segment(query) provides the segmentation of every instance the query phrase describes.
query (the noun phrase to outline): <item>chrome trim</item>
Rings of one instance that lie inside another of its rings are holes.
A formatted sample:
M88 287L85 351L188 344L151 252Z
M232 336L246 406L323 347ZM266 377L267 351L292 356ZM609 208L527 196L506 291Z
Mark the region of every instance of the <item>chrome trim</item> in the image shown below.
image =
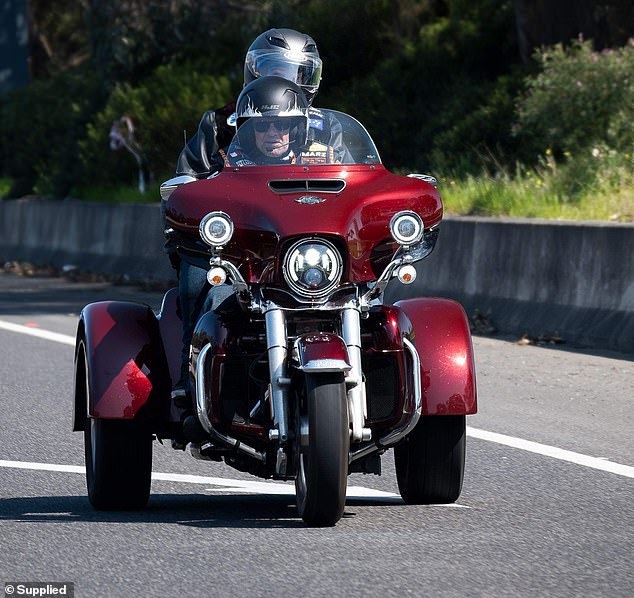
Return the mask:
M421 373L420 359L417 351L414 345L407 338L403 337L402 341L404 346L410 353L413 363L412 371L414 385L413 392L413 396L407 401L404 409L404 414L408 406L412 411L410 420L401 428L395 430L378 441L384 446L394 444L399 441L408 434L415 426L418 422L422 411L422 396Z
M313 205L323 203L327 200L326 199L315 195L303 195L293 201L297 203L304 205Z
M197 180L195 177L187 175L182 175L180 176L174 177L164 182L160 186L160 196L163 201L167 201L171 195L179 186L193 182Z
M367 307L372 300L375 299L381 295L387 286L397 269L405 262L404 257L399 255L401 248L396 253L392 260L385 268L372 288L363 295L360 299L361 307Z
M413 364L413 380L414 384L413 391L406 402L402 413L409 415L404 424L390 433L371 444L349 454L349 463L368 456L376 452L381 452L393 445L397 443L411 432L418 422L420 418L422 410L422 387L421 382L420 359L417 351L414 345L407 339L403 337L403 342L404 348L408 350L412 358Z
M437 180L434 176L430 175L415 173L409 173L411 174L406 175L411 178L416 178L430 184L436 188L438 188L438 184Z
M274 423L279 433L279 441L285 443L288 439L288 431L287 394L286 385L279 382L288 378L286 370L287 346L286 315L282 309L269 309L265 314L267 348L269 359L269 365L271 396L271 404Z
M351 366L349 375L352 379L362 381L363 377L361 355L360 313L357 309L344 309L341 314L342 337L346 345ZM351 426L351 442L361 442L364 438L364 430L365 418L367 413L365 383L361 382L348 390L348 407Z
M262 402L263 401L259 400L258 401L251 410L249 414L249 418L252 419L257 415L262 408Z
M317 359L306 362L306 364L298 366L297 369L306 373L321 372L347 372L353 367L344 360L336 359Z
M269 297L274 293L298 305L289 305L284 300L284 310L288 312L315 311L339 311L348 307L358 307L359 295L358 288L349 283L345 286L341 285L322 298L301 296L287 288L263 286L260 290L261 301L273 305L281 305L278 297L274 300Z
M266 463L266 457L265 453L260 452L236 439L218 432L213 426L207 414L205 400L205 384L204 367L207 353L211 349L212 345L207 343L201 350L197 358L195 377L196 401L196 407L198 418L206 432L210 435L211 438L260 461Z

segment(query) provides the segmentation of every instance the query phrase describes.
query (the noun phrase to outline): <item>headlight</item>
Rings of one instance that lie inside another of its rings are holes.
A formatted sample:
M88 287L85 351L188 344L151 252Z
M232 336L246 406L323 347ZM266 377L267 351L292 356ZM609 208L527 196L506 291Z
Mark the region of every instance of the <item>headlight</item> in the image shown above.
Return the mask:
M207 214L201 221L199 227L201 238L209 245L213 247L221 247L227 244L232 237L234 228L232 220L226 213L219 211L215 211Z
M423 238L424 226L421 217L416 213L412 211L402 211L395 214L392 218L389 226L391 235L398 244L405 245L412 245L420 242Z
M310 297L317 297L324 296L337 286L341 278L343 267L341 257L337 249L330 242L323 240L303 240L294 244L287 252L283 269L285 280L290 287L300 295Z

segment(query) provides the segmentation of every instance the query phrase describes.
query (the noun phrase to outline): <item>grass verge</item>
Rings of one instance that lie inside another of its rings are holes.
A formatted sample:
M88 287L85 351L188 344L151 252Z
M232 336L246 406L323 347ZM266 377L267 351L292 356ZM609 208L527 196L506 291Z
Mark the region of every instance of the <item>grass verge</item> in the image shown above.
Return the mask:
M634 222L634 169L629 161L606 165L593 156L596 163L569 162L558 165L547 152L536 169L527 169L517 166L514 173L502 170L493 176L485 174L478 176L450 177L440 180L440 191L447 214L461 215L504 216L572 220L590 220L624 222Z

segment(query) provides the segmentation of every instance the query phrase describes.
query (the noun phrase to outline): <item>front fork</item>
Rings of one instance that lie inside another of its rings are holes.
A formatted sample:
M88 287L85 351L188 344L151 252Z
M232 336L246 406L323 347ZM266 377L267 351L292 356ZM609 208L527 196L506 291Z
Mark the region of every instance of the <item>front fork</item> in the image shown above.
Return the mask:
M270 433L270 440L277 440L280 445L277 452L276 471L278 475L286 475L286 456L282 447L288 440L288 401L290 381L288 374L288 342L286 320L286 314L282 309L274 308L265 313L266 332L270 379L270 397L274 428ZM341 311L341 333L346 346L351 367L346 378L349 418L351 426L351 442L367 441L371 439L371 430L364 426L367 413L365 387L362 369L361 350L360 315L358 309L348 308Z
M269 310L265 314L266 332L270 379L270 397L272 414L275 428L270 431L270 439L278 442L275 471L278 476L284 477L287 473L287 456L283 447L288 441L288 389L290 385L287 369L287 356L288 352L286 318L284 311L278 308Z
M351 442L358 442L371 440L371 429L364 426L367 415L365 384L363 376L361 356L360 312L354 308L343 309L341 316L341 323L342 337L346 345L351 368L346 379L349 417L351 425Z

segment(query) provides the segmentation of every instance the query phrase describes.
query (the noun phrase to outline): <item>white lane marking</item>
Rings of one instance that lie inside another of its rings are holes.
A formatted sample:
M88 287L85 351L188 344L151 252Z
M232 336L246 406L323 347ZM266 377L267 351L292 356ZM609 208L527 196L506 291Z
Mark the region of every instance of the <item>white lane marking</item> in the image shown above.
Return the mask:
M0 329L11 331L36 337L68 345L75 346L75 338L71 336L40 329L25 326L5 321L0 320Z
M151 478L156 481L168 481L212 486L221 488L225 491L275 495L295 495L294 485L271 482L264 482L221 478L205 476L154 472ZM81 466L28 462L0 460L0 467L32 470L49 471L85 474L85 468ZM385 499L402 501L399 495L394 493L356 486L350 486L347 490L347 498L356 499ZM209 490L218 490L218 488L212 488Z
M85 467L81 466L64 465L43 463L29 462L16 461L0 460L0 467L47 471L63 472L72 473L78 473L85 474Z
M467 426L467 434L472 437L562 460L627 477L634 478L634 467L612 462L603 458L593 457L547 445L510 436L478 429ZM0 329L21 333L69 345L75 346L75 338L71 336L39 329L24 326L0 320Z
M475 428L468 426L467 431L468 436L475 438L550 457L584 466L627 477L634 478L634 467L625 465L610 461L605 458L593 457L567 450L562 449L552 446Z

